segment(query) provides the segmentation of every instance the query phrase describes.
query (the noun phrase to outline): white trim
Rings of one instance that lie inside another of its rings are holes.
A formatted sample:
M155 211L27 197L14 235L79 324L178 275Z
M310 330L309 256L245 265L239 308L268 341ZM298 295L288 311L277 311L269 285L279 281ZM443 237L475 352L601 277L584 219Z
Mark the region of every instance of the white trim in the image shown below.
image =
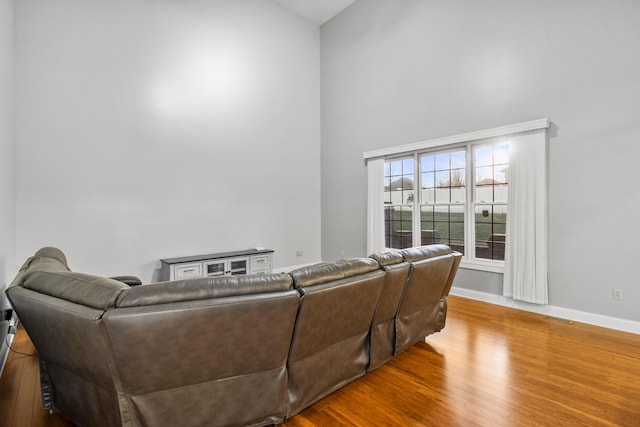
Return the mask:
M497 264L487 262L485 263L478 261L479 259L475 261L466 260L463 258L461 262L459 267L465 269L474 270L478 270L490 272L504 274L504 265L495 265Z
M2 342L2 344L0 348L5 347L5 352L2 356L1 355L2 359L0 362L0 377L1 377L4 371L5 366L10 352L10 348L13 342L15 335L13 334L7 334L6 338L6 342Z
M384 196L385 174L384 170L385 162L384 158L377 158L367 162L367 177L368 181L367 186L367 253L374 253L383 250L385 243L385 209L380 207L384 206Z
M640 334L640 322L597 314L550 305L537 305L514 300L500 295L492 294L463 288L459 288L454 286L451 290L450 294L471 299L539 314L550 316L617 330L636 334Z
M432 148L440 146L502 136L506 135L549 127L549 120L546 118L524 122L488 129L461 134L414 143L398 146L365 152L362 154L365 161L371 158L386 156Z

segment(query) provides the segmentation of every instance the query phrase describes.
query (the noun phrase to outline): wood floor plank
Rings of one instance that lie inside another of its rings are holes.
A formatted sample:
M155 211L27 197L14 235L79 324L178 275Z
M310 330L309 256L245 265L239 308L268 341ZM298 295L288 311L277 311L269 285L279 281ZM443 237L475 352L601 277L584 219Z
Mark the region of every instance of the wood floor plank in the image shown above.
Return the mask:
M18 393L20 385L23 366L23 359L15 358L10 354L5 365L1 380L0 381L0 414L2 414L3 423L6 422L8 426L13 424L13 419L18 397Z
M383 366L330 395L285 422L282 427L367 426L554 426L611 426L640 427L640 336L544 316L457 297L449 297L449 312L445 329L410 348ZM35 427L70 427L70 423L59 416L42 410L37 373L37 358L22 356L10 359L0 382L0 426L17 427L26 419ZM23 332L15 339L25 352L34 352L27 335ZM12 407L19 418L3 417Z

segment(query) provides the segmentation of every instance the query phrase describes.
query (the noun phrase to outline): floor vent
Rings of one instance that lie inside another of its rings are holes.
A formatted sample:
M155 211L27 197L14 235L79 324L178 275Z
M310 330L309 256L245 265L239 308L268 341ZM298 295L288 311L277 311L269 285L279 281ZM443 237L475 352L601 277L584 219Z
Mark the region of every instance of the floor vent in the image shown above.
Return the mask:
M551 316L545 315L544 318L545 319L554 321L570 325L574 324L574 321L567 319Z

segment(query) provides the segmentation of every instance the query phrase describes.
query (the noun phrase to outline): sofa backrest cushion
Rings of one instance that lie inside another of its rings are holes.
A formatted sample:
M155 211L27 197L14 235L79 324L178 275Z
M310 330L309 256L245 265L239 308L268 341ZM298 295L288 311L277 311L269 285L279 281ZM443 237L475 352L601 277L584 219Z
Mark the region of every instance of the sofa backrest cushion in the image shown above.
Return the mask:
M35 264L43 263L43 264L52 266L55 265L59 265L68 271L69 269L66 257L63 252L59 249L54 247L43 247L36 252L33 256L27 259L23 265L20 270L26 269Z
M134 287L118 296L116 307L130 307L161 304L207 299L287 291L293 289L292 280L288 274L275 274L245 275L203 278L158 283Z
M296 288L301 288L330 282L347 278L377 270L379 266L375 260L368 258L357 258L355 259L343 260L327 263L321 263L297 269L290 272L293 281Z
M442 244L436 244L432 245L429 245L404 249L401 252L407 262L414 262L422 260L436 257L449 254L454 252L449 246Z
M383 267L389 265L397 264L404 261L403 253L398 250L389 250L391 251L377 252L370 255L370 259L371 258L377 261L379 265Z
M403 249L401 252L407 262L409 262L415 267L424 264L424 260L434 259L440 257L444 257L446 258L453 257L453 262L450 268L449 274L445 282L441 292L441 296L447 296L449 293L458 270L462 258L462 254L451 249L448 245L439 244Z
M27 259L20 268L18 273L9 286L9 287L22 285L25 276L28 272L37 270L44 271L70 271L64 253L56 248L50 247L46 247L39 250L32 256Z
M382 293L374 318L373 324L376 325L382 322L392 320L396 315L405 287L411 268L411 264L405 261L402 252L395 250L379 252L370 255L370 258L375 259L385 273L385 284Z
M18 274L12 282L10 287L18 286L47 295L100 310L107 309L114 306L117 295L123 290L130 287L117 281L102 277L94 276L70 271L64 253L59 249L52 247L44 247L36 252L32 257L28 258L22 266Z
M24 275L22 282L22 287L48 295L75 303L98 309L107 309L113 307L120 292L130 287L125 284L115 280L86 274L67 271L31 271Z

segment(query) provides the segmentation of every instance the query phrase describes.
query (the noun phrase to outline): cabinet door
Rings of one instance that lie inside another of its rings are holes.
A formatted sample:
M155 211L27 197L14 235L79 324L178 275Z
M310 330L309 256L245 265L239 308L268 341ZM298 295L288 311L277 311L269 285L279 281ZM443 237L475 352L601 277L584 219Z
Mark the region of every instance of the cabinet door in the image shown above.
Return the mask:
M227 268L226 274L235 275L243 275L248 273L248 258L244 257L245 258L234 258L227 260L228 266L228 270Z
M225 274L226 268L225 270L226 264L224 260L217 261L209 261L205 263L206 273L207 276L221 276Z

